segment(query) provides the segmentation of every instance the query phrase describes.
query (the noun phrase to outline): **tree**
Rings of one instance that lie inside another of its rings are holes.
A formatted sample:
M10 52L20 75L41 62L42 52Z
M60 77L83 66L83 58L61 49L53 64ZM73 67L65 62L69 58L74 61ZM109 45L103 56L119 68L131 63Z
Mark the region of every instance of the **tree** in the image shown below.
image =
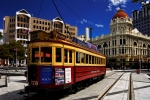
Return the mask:
M8 59L13 57L12 56L9 51L9 44L8 44L4 43L6 44L0 45L0 58L4 59Z
M17 41L18 42L14 41L10 41L12 42L9 42L9 44L4 43L3 45L0 45L0 58L5 59L15 60L16 56L16 53L15 48L17 51L17 58L18 60L22 60L25 59L25 49L21 43Z
M25 59L25 49L23 45L22 46L21 42L17 41L18 42L14 41L11 41L9 44L9 49L10 47L9 51L10 49L10 53L12 56L11 60L12 59L16 58L16 49L17 51L17 58L18 60L22 60Z

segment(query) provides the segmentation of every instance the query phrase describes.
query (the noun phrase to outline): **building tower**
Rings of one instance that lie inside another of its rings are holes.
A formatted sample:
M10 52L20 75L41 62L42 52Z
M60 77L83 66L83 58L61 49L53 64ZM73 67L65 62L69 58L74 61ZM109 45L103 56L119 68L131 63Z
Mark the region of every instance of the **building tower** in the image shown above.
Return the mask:
M150 43L150 37L149 37L146 35L144 35L136 29L132 30L132 19L121 9L117 11L117 12L112 18L110 24L110 34L104 35L103 34L99 37L97 37L94 39L93 40L93 44L97 45L98 48L106 55L108 64L120 68L120 66L128 66L128 67L132 66L135 68L139 67L139 64L136 62L140 59L142 59L142 62L147 62L148 59L150 59L149 50L150 52L150 46L149 41Z
M150 36L150 9L147 8L147 5L143 5L141 9L142 10L134 10L132 13L133 25L133 29L136 28L141 32L141 33L146 34L149 36Z
M86 27L86 32L85 37L85 41L88 41L89 39L89 27Z

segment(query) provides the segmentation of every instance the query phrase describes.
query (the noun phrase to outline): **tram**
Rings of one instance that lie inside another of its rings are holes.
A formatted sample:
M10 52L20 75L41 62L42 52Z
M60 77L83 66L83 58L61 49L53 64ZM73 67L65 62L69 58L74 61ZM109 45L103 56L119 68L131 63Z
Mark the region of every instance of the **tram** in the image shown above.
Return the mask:
M37 30L30 33L30 40L28 44L29 56L29 62L26 74L27 73L26 77L27 77L28 84L29 85L25 86L25 90L27 93L29 92L48 91L54 91L63 90L67 89L72 92L80 90L80 89L85 86L89 86L94 80L100 81L99 80L105 76L106 72L106 56L104 55L100 52L99 51L96 46L90 43L82 41L74 37L72 38L66 38L69 37L65 34L58 32L55 30L49 33L47 33L41 30Z

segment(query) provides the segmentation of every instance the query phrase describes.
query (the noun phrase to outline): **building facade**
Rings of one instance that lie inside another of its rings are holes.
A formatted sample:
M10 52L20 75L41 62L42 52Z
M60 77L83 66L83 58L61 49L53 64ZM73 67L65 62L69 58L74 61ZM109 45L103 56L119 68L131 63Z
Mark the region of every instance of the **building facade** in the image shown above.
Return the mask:
M141 33L146 34L149 36L150 36L150 9L147 8L147 5L143 6L142 6L141 10L134 10L132 13L133 24L133 28L137 28Z
M132 19L122 10L118 10L111 20L110 25L110 34L106 35L104 35L102 34L99 38L98 36L92 40L92 43L98 46L99 49L106 55L107 59L107 63L114 65L117 67L123 66L127 66L131 67L132 66L137 67L140 65L136 65L140 60L143 62L147 62L150 58L150 38L148 35L144 35L136 29L133 29L132 31Z

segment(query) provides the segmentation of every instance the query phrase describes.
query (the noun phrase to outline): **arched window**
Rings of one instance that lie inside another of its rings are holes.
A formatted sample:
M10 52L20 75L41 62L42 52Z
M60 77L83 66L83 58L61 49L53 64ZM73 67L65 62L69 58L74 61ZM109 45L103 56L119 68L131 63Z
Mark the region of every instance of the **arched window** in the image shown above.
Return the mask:
M124 32L124 27L121 27L121 32Z
M144 45L143 43L143 47L146 47L145 43Z
M137 43L135 41L133 45L136 46L137 46Z

